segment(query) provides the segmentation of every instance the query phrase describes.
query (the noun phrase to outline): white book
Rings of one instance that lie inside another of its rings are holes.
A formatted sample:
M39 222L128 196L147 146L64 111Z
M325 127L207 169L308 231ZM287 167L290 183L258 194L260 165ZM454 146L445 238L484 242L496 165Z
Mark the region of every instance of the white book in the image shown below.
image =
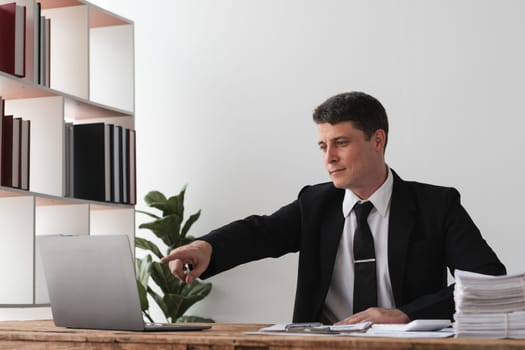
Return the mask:
M64 170L63 168L64 173L64 177L63 188L64 196L68 197L73 196L73 192L71 192L71 173L72 165L71 167L72 157L71 158L72 150L72 142L71 138L73 127L71 122L65 122L64 125Z
M40 85L45 85L45 69L46 65L45 56L45 52L46 30L46 20L45 16L40 16L39 23L39 40L38 38L39 44L39 60L38 58L39 66L39 72L38 81Z
M40 66L40 24L41 10L41 6L40 2L36 2L34 5L33 24L34 28L33 39L33 75L34 73L33 79L36 84L40 84L40 72L39 74Z
M30 120L22 120L21 128L20 157L20 188L23 190L29 190L30 160Z
M14 117L13 120L13 131L12 154L12 187L16 188L20 188L20 152L21 130L21 123L22 119Z
M16 13L15 36L15 75L23 77L25 74L25 6L16 5Z
M50 74L51 76L50 67L50 61L51 54L50 50L51 32L51 21L49 18L45 18L45 43L44 47L45 63L44 70L45 68L45 78L44 85L48 87L50 87Z

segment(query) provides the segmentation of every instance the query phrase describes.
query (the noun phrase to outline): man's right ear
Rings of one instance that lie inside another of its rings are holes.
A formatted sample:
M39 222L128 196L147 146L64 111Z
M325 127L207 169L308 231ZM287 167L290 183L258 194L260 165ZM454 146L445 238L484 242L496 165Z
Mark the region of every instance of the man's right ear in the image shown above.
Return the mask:
M374 146L375 146L377 150L382 150L384 151L386 143L386 132L382 129L377 129L372 137L374 141Z

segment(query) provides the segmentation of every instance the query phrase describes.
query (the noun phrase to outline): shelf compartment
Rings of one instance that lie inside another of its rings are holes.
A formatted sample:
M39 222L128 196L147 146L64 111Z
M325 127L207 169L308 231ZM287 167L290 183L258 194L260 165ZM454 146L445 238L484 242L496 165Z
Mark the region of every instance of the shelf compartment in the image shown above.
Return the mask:
M80 119L99 118L121 116L132 117L133 113L129 110L120 109L112 106L106 105L68 94L57 91L11 75L0 71L0 96L5 100L25 99L56 96L63 96L65 100L65 111L66 115L73 119Z
M63 169L63 140L64 136L63 131L63 111L64 107L63 97L56 96L28 99L6 100L5 109L6 113L26 119L31 120L30 133L30 182L29 187L30 191L38 192L58 196L63 195L63 189L62 182L64 170Z
M13 197L0 197L0 220L2 227L0 235L2 244L0 246L0 273L2 277L2 288L0 288L0 299L2 304L33 304L33 273L34 269L33 260L33 254L34 238L33 234L34 226L34 198L30 196L15 196Z
M129 25L108 26L92 28L90 32L90 100L120 108L126 110L134 111L134 68L133 25Z
M50 87L56 90L60 91L83 98L89 99L89 13L88 6L84 5L48 8L43 7L42 15L50 19L51 23L50 54Z

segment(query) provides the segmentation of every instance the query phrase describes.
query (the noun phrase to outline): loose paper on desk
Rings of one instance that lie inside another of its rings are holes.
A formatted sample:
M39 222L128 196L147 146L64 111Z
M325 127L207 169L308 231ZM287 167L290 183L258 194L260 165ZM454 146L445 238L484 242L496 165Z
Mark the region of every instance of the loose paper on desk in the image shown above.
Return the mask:
M447 319L421 319L412 321L407 324L375 324L362 336L377 336L384 337L407 338L444 338L453 336L453 331L451 327L451 321Z
M375 324L372 326L372 330L377 331L438 331L451 326L452 324L449 319L417 319L405 324Z
M322 333L323 330L334 332L342 333L349 332L363 332L367 330L372 324L371 322L362 322L360 323L344 325L335 325L311 324L276 324L266 327L260 329L259 332L276 332L283 333L281 332L292 333L296 332L304 334L306 330L312 330L312 333Z
M370 322L364 322L355 324L341 325L310 325L284 324L276 324L262 328L257 332L249 332L246 334L263 335L290 335L321 336L352 336L375 337L415 338L444 338L453 336L452 328L441 329L450 325L450 320L416 320L406 324L373 324Z
M367 332L359 333L348 333L343 335L347 336L368 337L378 337L401 338L443 338L452 337L454 334L452 329L439 331L374 331L373 329L369 329Z

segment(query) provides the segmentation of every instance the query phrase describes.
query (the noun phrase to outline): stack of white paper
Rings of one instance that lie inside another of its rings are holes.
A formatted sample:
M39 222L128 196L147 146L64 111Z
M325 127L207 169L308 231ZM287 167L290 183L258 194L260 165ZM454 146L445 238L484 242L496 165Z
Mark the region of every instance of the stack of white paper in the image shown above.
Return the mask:
M456 270L455 275L456 282L454 296L456 307L454 330L458 337L507 338L525 338L525 274L518 274L502 276L491 276Z

